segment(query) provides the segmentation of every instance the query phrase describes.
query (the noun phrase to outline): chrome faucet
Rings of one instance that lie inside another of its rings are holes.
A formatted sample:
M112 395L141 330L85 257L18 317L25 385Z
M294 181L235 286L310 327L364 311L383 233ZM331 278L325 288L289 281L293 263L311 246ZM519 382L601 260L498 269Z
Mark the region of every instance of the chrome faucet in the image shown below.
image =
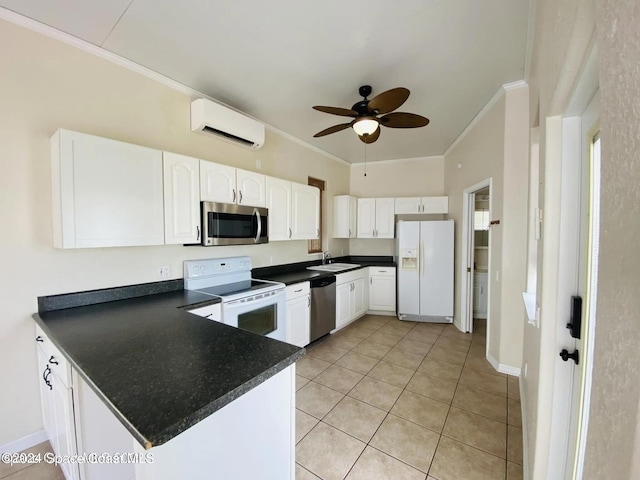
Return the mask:
M324 251L322 254L322 264L331 263L331 262L329 259L333 257L329 251Z

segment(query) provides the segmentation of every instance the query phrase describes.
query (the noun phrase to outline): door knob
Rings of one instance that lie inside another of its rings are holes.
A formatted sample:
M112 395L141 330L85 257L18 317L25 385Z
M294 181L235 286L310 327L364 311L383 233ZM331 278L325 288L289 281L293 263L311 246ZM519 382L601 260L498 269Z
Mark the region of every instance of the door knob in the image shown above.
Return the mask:
M574 360L576 365L580 364L579 363L579 353L576 349L573 353L569 353L566 349L563 349L559 354L562 359L566 362L570 358Z

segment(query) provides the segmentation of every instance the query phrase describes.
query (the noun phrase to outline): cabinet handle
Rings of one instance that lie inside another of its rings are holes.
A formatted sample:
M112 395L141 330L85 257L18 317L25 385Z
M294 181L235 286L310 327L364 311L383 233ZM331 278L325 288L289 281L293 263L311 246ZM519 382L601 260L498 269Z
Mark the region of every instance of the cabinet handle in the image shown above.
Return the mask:
M56 358L52 355L49 360L49 363L56 365L59 365L59 362L55 359Z
M42 336L38 335L36 338L36 342L42 342L40 343L44 342L44 338L43 340Z
M209 314L204 316L204 318L209 318L214 314L212 313Z
M241 190L240 192L239 190L239 202L237 203L242 204L243 195Z
M316 238L319 238L320 232L319 228L317 228Z
M234 189L232 190L233 194L233 203L237 202L236 201L236 190Z
M197 227L197 241L201 240L200 239L200 229L198 225Z
M294 289L294 293L297 293L302 291L302 287L301 289L295 290Z
M310 308L311 304L311 299L309 295L308 297L308 308Z
M481 284L480 289L480 294L483 294L483 287Z
M370 276L370 285L372 285L372 279Z
M350 239L351 235L351 231L352 230L348 229L348 236Z
M51 369L50 369L49 365L47 365L43 373L43 379L45 383L49 388L51 391L52 389L52 385L48 378L48 377L51 373Z
M292 236L292 232L291 228L287 229L289 230L289 240Z

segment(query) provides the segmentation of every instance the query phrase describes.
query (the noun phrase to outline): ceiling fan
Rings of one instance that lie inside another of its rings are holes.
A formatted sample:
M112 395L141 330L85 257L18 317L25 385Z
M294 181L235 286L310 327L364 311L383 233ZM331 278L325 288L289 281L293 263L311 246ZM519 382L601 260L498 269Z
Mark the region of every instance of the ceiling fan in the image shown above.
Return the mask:
M416 114L400 112L389 113L397 109L406 101L410 94L409 90L401 87L388 90L376 96L370 100L366 98L372 93L372 87L368 85L359 87L359 94L364 98L349 109L325 106L313 106L313 109L326 113L355 118L350 122L332 126L315 134L314 137L320 137L341 131L350 127L357 133L361 141L367 144L375 142L380 136L380 125L391 128L414 128L426 126L429 122L427 118Z

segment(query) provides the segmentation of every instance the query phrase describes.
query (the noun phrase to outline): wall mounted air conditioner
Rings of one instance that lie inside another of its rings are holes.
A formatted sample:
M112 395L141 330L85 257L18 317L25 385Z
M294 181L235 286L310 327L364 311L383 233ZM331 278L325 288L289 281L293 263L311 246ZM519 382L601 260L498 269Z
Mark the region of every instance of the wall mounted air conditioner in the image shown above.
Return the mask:
M206 99L197 99L191 103L191 131L199 133L215 135L228 140L234 143L248 147L252 149L258 149L263 146L265 138L265 128L263 124L231 109Z

